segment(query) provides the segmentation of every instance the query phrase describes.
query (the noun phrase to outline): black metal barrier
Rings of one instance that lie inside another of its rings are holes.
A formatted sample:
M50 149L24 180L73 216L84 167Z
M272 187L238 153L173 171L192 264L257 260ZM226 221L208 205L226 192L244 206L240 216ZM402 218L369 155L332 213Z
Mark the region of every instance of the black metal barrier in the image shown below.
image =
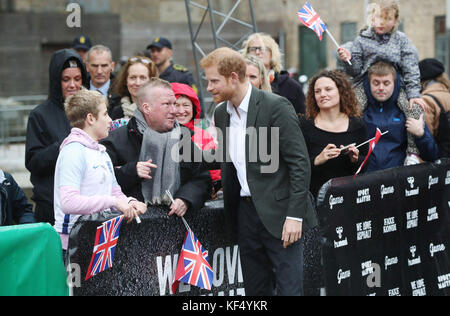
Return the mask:
M119 239L117 244L112 268L84 281L92 254L96 230L103 222L120 214L104 212L80 218L71 231L69 243L69 256L74 282L73 294L77 296L93 295L130 296L140 295L153 296L172 295L171 286L179 255L186 232L181 220L175 216L168 217L169 208L151 207L141 218L142 222L138 225L134 220L131 224L122 223ZM227 229L222 200L207 202L203 209L193 214L189 212L185 217L191 228L209 254L209 261L214 271L214 278L212 290L208 291L180 283L179 288L174 295L222 295L226 296L245 295L237 243ZM320 264L320 245L317 230L312 230L305 235L305 293L309 295L317 294L320 286L322 271Z
M450 223L449 219L450 201L450 160L443 160L440 162L393 169L358 176L355 180L351 177L331 180L320 192L317 209L325 243L323 247L323 258L325 273L325 282L327 295L374 295L389 296L450 295Z

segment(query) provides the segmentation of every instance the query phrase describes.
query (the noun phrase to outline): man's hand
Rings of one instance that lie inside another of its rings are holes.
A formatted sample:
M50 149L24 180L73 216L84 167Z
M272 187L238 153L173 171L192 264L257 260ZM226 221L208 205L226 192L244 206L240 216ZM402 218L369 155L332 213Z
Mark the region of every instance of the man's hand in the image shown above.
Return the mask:
M302 223L303 222L290 219L286 219L286 220L283 227L282 238L283 244L283 248L286 248L294 243L299 240L302 236Z
M157 165L153 164L152 165L152 160L149 160L145 162L138 162L136 165L137 174L140 178L145 179L152 179L151 174L151 168L157 168Z
M186 202L181 199L178 198L174 200L174 202L170 207L171 210L168 215L171 216L174 214L175 214L180 217L184 216L186 214L188 207L186 203Z

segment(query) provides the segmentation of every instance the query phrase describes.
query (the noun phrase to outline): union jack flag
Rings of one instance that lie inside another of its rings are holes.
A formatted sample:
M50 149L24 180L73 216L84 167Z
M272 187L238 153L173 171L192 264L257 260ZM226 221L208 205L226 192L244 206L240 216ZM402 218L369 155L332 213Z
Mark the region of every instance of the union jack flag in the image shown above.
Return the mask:
M191 229L186 234L183 246L179 257L176 271L174 281L172 285L172 293L175 293L178 286L179 282L187 283L204 289L211 290L211 286L213 278L213 271L208 261L208 251L205 250L192 231Z
M314 31L318 36L320 40L322 40L322 36L324 32L325 32L327 28L326 24L322 21L320 17L315 11L309 3L307 2L298 12L298 17L301 22L306 26Z
M85 280L87 280L95 275L108 269L112 267L113 260L117 242L118 242L120 228L124 217L123 215L122 215L103 223L102 226L97 227L97 229L92 258L86 276Z

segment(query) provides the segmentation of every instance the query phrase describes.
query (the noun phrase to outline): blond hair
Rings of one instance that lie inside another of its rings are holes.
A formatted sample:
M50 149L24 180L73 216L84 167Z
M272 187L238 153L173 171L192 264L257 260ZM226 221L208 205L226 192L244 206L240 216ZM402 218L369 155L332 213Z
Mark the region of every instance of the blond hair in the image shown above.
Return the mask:
M107 102L106 98L102 94L97 91L91 91L83 88L75 94L68 97L65 101L64 106L66 115L70 122L71 127L74 127L82 129L85 127L85 121L88 114L92 114L97 119L100 111L100 105Z
M399 24L399 16L400 12L399 8L399 4L397 0L376 0L368 5L367 12L367 18L366 23L368 27L373 27L376 19L382 16L384 10L385 14L389 13L393 13L393 14L397 22L392 31L393 32L397 31Z
M242 55L235 51L231 49L226 47L222 47L215 50L209 54L200 61L200 65L203 69L208 68L212 66L217 66L218 73L226 78L230 78L233 72L237 74L241 83L246 80L246 64Z
M263 33L254 33L248 37L246 41L243 42L243 48L241 52L246 58L249 54L250 43L254 40L258 40L263 44L265 49L270 49L272 56L270 64L270 68L274 70L276 73L280 73L282 69L282 55L279 46L273 38L269 34Z
M269 92L272 92L267 70L261 60L255 56L251 55L249 55L245 57L245 61L247 65L252 65L256 68L258 69L260 78L261 78L261 90Z
M445 86L449 91L450 93L450 80L447 74L445 72L443 73L437 77L436 78L424 81L421 81L421 84L422 90L426 90L425 89L430 81L435 81Z

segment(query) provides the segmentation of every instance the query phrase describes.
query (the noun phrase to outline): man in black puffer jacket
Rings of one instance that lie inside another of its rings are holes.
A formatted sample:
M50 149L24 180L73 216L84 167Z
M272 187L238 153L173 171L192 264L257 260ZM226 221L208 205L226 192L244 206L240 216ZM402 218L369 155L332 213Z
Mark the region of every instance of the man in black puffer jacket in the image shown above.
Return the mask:
M82 85L88 86L87 75L83 61L75 51L67 49L56 51L52 56L49 68L49 92L48 99L33 110L30 114L27 128L25 166L31 173L31 181L34 186L32 199L36 202L35 214L37 222L47 222L53 225L54 221L53 199L54 191L54 173L60 145L70 132L70 124L64 111L64 99L80 90Z

